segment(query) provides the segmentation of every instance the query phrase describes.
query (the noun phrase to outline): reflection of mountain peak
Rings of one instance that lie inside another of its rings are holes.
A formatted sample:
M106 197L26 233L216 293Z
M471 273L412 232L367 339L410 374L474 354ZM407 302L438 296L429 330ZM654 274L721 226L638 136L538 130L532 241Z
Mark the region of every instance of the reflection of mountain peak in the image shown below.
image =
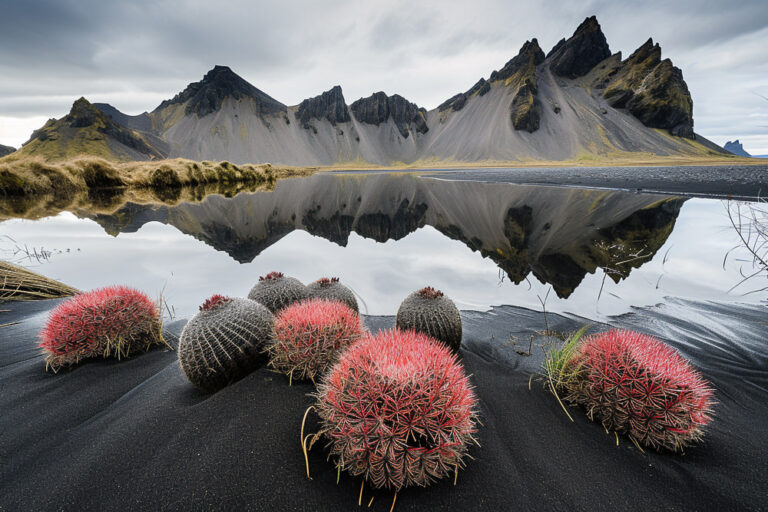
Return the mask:
M569 296L586 275L602 267L614 281L626 277L630 271L648 261L667 239L684 200L671 197L567 188L521 187L512 185L449 181L384 174L364 176L315 175L309 178L279 181L274 191L239 195L232 198L211 195L199 204L183 203L174 207L127 205L112 216L100 215L95 219L109 231L134 230L143 223L155 220L169 224L242 262L247 262L294 230L301 229L345 247L351 232L377 241L398 240L427 225L491 259L517 284L531 273L541 281L551 283L560 297Z

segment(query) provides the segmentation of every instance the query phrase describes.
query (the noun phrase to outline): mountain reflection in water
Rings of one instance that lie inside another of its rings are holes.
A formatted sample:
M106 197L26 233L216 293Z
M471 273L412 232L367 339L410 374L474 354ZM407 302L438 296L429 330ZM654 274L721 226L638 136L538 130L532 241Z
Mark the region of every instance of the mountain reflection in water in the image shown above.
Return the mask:
M293 231L299 229L346 247L351 232L378 242L401 239L426 225L493 260L514 283L521 283L530 273L542 282L551 284L558 297L568 298L586 275L601 267L616 283L654 256L672 231L684 199L669 196L548 187L531 187L471 182L454 182L409 176L378 174L367 176L316 175L310 178L280 181L273 192L242 194L232 198L211 195L199 204L183 203L176 206L127 204L110 215L99 214L92 217L109 233L133 232L152 220L169 224L243 263L252 261L263 251Z

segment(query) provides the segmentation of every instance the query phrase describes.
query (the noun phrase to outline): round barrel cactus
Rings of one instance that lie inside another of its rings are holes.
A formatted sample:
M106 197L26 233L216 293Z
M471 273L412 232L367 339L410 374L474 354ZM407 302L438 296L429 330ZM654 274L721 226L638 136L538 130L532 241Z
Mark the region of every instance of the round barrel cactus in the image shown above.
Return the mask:
M710 423L713 391L709 384L690 364L672 348L651 336L624 330L612 330L582 339L569 363L569 378L565 380L566 400L584 406L590 418L601 422L605 428L625 434L641 445L660 450L678 451L702 439L705 425Z
M342 354L340 359L322 379L315 394L317 411L320 417L320 434L327 440L331 455L336 458L337 468L362 477L375 487L398 491L407 486L425 486L464 467L469 444L474 441L477 425L477 400L465 371L447 346L421 333L394 329L361 339Z
M65 301L52 311L44 328L40 333L40 346L46 354L46 366L54 371L73 365L86 358L99 357L128 357L132 352L145 351L154 345L166 344L161 333L161 320L159 306L141 291L122 286L112 286L77 295Z
M258 281L249 292L248 298L264 305L275 315L281 310L289 305L302 300L308 297L307 287L297 279L287 276L280 272L272 272L260 277Z
M307 286L309 297L343 302L355 312L359 312L358 304L355 295L350 289L339 282L339 278L335 277L329 278L325 277L319 279Z
M178 355L180 366L189 380L198 388L206 392L214 392L239 379L261 366L266 360L264 353L267 342L272 338L274 318L270 311L262 305L249 299L235 298L214 295L205 301L200 310L185 326L179 340Z
M287 307L277 315L275 322L275 336L268 349L270 356L270 366L279 372L290 376L291 380L314 380L325 372L335 362L342 351L362 337L364 330L359 316L342 302L319 299L309 299Z
M412 293L401 303L396 316L396 326L401 329L411 329L428 335L444 343L455 352L459 350L462 337L462 326L461 317L458 309L453 302L440 291L430 287L427 287Z

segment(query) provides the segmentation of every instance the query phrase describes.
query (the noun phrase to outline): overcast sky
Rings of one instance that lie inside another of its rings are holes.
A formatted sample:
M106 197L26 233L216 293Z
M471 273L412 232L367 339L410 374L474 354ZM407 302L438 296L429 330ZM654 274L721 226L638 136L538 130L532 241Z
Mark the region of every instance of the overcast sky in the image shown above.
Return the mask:
M752 154L768 154L768 0L711 0L641 1L581 0L572 2L491 0L451 1L339 1L271 2L208 0L115 2L100 0L0 0L0 144L19 146L48 118L65 116L74 100L83 95L93 102L106 102L131 115L151 110L217 64L227 65L251 83L289 106L339 84L348 103L379 90L400 94L428 110L503 66L528 38L537 37L545 53L563 36L570 36L584 17L596 14L613 52L622 51L625 58L649 37L660 43L663 55L681 68L693 96L695 131L719 143L738 138Z

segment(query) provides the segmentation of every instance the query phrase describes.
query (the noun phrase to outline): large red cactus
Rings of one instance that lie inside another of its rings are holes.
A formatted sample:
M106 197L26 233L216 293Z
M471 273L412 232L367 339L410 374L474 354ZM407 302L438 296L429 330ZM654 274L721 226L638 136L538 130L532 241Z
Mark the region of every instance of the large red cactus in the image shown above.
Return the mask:
M589 336L580 343L570 364L574 376L566 382L567 400L584 406L590 418L598 420L608 429L624 433L642 445L654 448L678 451L702 438L704 426L711 421L712 388L688 362L669 346L650 336L627 330L611 330L605 333Z
M364 331L359 315L342 302L319 299L310 299L290 305L279 313L275 321L273 342L268 346L271 367L278 371L298 380L314 379L326 371L337 359L341 351L362 337Z
M39 335L40 346L47 355L47 366L55 371L62 367L75 364L82 359L92 357L126 357L131 351L148 349L151 345L165 343L161 335L160 311L158 306L145 294L137 290L122 286L112 286L73 296L53 310L45 326Z
M395 329L367 337L351 346L318 386L316 407L321 420L321 434L328 438L331 454L337 457L337 466L356 476L361 475L373 486L397 491L406 486L425 486L464 466L464 457L476 431L476 398L465 372L449 349L436 340L420 333Z

